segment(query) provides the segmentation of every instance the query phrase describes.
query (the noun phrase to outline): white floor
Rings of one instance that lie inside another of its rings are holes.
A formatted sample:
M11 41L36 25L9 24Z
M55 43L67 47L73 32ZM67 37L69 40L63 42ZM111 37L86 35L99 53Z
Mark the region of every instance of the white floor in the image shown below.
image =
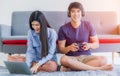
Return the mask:
M108 59L107 60L108 64L115 64L120 65L120 58L119 53L114 53L114 60L112 60L112 52L103 52L101 53L93 53L93 55L104 56Z
M114 53L114 61L112 61L112 53L110 52L106 52L102 53L93 53L93 55L101 56L105 56L107 59L109 64L116 64L120 65L120 58L118 53ZM7 54L1 53L0 54L0 66L5 66L4 63L5 60L7 60Z
M4 61L8 60L7 59L7 54L1 53L0 54L0 66L4 66Z

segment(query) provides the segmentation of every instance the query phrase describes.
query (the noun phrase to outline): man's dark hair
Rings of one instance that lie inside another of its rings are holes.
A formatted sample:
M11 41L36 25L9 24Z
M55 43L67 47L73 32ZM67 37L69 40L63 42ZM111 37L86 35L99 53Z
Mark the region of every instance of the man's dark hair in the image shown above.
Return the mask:
M76 8L80 9L82 13L82 17L85 16L84 8L83 7L81 3L77 2L73 2L69 5L68 10L68 17L71 17L70 13L72 8Z
M33 30L35 29L32 28L32 24L30 24L34 21L38 21L40 24L40 31L39 35L41 43L42 47L41 45L42 48L40 49L41 51L41 57L46 57L44 56L48 55L48 38L47 27L51 28L50 27L50 26L47 21L43 13L39 11L36 11L32 12L32 13L29 19L29 21L30 29Z

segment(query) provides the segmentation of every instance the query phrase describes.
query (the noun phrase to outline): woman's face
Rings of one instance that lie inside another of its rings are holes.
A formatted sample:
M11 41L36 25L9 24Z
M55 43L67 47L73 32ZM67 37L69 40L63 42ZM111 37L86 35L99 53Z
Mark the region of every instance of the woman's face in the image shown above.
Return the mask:
M34 21L30 24L32 24L32 28L34 29L36 33L39 33L40 31L40 23L38 21Z

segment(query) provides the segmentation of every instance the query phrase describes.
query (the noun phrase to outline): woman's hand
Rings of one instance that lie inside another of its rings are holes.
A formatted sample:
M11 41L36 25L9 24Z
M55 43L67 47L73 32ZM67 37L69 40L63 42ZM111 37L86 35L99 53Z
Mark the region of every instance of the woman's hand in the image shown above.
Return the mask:
M39 66L40 68L40 64L36 63L37 64L33 65L31 69L30 69L32 73L37 73L38 71Z

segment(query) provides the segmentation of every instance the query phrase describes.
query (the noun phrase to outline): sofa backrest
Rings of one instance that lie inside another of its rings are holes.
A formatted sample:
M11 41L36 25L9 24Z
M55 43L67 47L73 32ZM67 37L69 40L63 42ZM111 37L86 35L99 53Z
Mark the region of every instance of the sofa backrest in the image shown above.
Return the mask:
M93 23L94 26L98 34L115 34L119 33L117 31L117 17L115 12L86 12L85 17L83 19L90 21L92 23ZM31 11L15 11L17 12L13 12L12 17L12 26L11 30L12 28L11 32L12 30L12 35L27 35L27 34L29 27L29 16L30 18ZM58 32L60 26L70 21L70 18L67 17L67 12L65 11L43 11L43 12L47 19L49 23L52 27L53 28Z
M13 12L12 15L12 19L11 30L11 34L14 35L27 35L27 32L29 28L29 17L31 13L32 12L27 12L21 11L19 12L18 10L17 12Z
M118 34L118 29L117 20L117 16L116 12L86 12L86 17L85 15L84 19L90 21L94 26L98 34Z
M12 35L26 35L28 31L29 27L29 20L30 14L33 12L29 11L19 11L17 12L13 12L12 17ZM57 32L59 29L59 27L67 22L71 21L70 20L67 16L67 13L66 12L56 11L43 11L43 12L49 23L51 27L55 29Z

